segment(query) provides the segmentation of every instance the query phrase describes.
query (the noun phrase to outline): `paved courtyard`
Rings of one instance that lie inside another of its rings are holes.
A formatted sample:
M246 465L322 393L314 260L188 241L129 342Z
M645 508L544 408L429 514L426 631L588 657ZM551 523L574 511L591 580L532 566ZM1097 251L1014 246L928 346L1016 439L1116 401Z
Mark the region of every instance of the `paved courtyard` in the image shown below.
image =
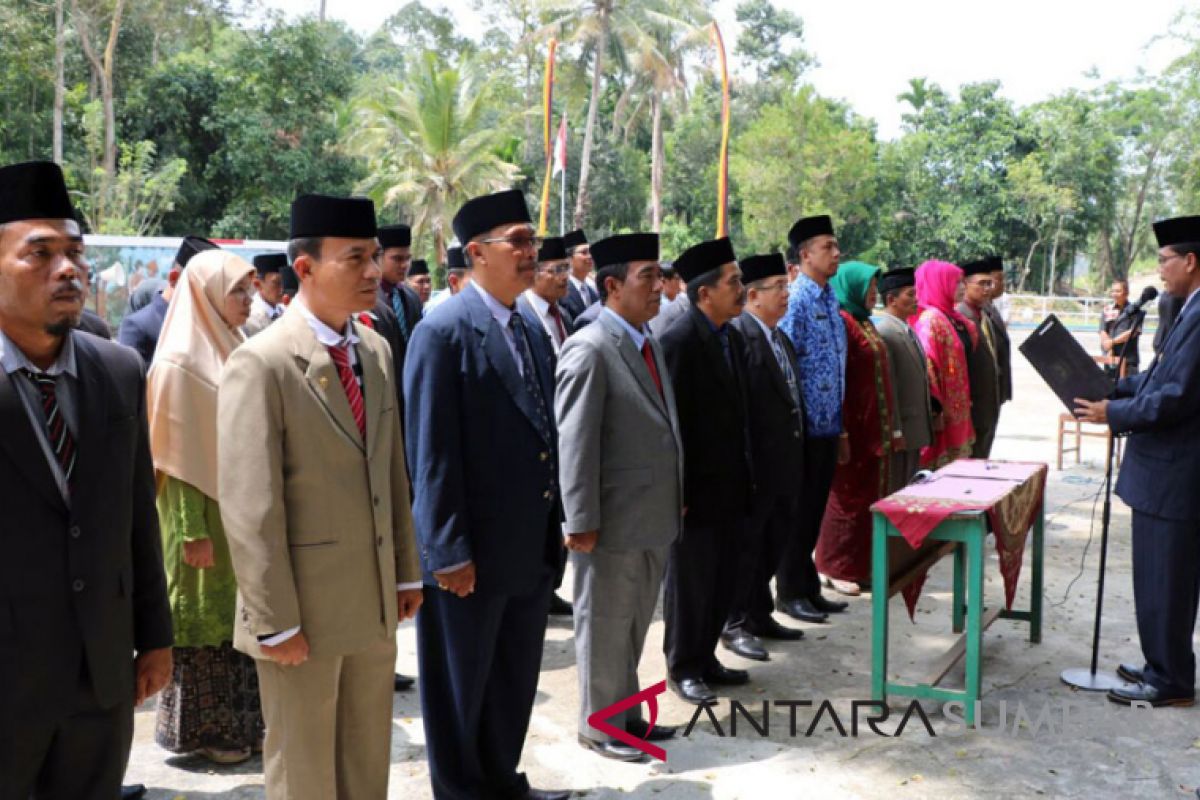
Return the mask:
M913 713L900 736L877 736L865 723L871 709L862 710L856 736L851 734L852 701L870 699L870 597L854 598L848 611L825 625L802 625L808 636L799 643L772 643L769 663L748 662L722 651L725 664L750 669L753 682L728 694L759 718L763 701L813 701L798 710L794 736L786 707L772 707L769 730L762 736L739 714L736 736L731 736L730 705L724 701L714 710L723 737L708 717L700 717L688 736L667 744L667 761L636 765L615 764L583 750L576 742L577 683L570 622L553 618L548 629L539 692L522 764L535 787L570 788L587 798L973 798L1079 797L1084 798L1185 798L1200 781L1200 708L1136 712L1111 705L1100 695L1072 692L1058 680L1062 668L1088 665L1100 537L1103 440L1087 440L1081 465L1053 470L1055 431L1061 406L1019 354L1014 353L1017 400L1004 408L994 454L997 459L1049 461L1043 644L1029 645L1024 624L999 619L984 637L983 712L978 731L966 732L943 715L940 703L923 703L934 736ZM128 781L148 784L152 800L264 797L260 758L234 768L215 768L197 757L175 757L153 744L154 710L152 703L139 709ZM891 604L891 672L901 679L918 679L954 638L950 629L950 563L946 559L932 570L912 623L898 597ZM1119 661L1140 661L1130 583L1129 509L1115 500L1100 665L1111 671ZM416 800L430 796L420 710L416 691L395 696L390 797ZM641 671L644 686L665 678L661 616L651 629ZM660 723L687 725L695 710L669 693L660 696ZM415 634L410 622L400 629L398 669L416 673ZM993 551L986 572L988 605L1001 603L1002 589ZM892 697L893 716L878 729L893 734L909 702ZM1028 553L1015 605L1028 606ZM845 735L828 712L812 725L824 700L829 700ZM961 663L947 678L948 685L962 685ZM1083 343L1095 350L1095 335L1082 335Z

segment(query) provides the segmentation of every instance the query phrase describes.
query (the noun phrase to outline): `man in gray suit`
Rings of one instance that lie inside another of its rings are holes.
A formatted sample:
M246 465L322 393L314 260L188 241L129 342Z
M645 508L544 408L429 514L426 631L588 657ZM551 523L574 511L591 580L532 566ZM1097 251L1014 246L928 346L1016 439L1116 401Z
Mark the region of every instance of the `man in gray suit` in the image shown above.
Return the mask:
M894 398L892 406L900 419L893 420L892 431L899 430L902 435L893 451L889 473L889 493L906 486L919 469L921 449L932 441L933 421L926 355L906 320L916 314L915 270L911 268L895 268L881 276L878 289L884 300L884 312L875 318L876 328L886 344Z
M674 395L660 347L646 332L646 323L658 312L662 287L657 234L626 234L596 242L590 249L598 269L597 285L604 308L595 322L566 341L558 362L555 408L559 431L560 484L565 515L564 532L574 568L575 636L580 689L579 742L602 756L624 761L643 761L643 752L613 740L587 722L592 714L639 691L637 669L661 585L669 546L680 534L683 490L683 454ZM608 723L646 742L673 737L675 729L646 722L637 707L609 718Z
M984 309L990 301L994 283L990 273L991 265L988 258L963 265L965 291L964 300L957 305L957 310L974 324L978 332L976 347L967 356L971 401L971 417L976 436L972 457L983 460L989 457L997 427L1000 410L1001 383L996 347L997 335Z

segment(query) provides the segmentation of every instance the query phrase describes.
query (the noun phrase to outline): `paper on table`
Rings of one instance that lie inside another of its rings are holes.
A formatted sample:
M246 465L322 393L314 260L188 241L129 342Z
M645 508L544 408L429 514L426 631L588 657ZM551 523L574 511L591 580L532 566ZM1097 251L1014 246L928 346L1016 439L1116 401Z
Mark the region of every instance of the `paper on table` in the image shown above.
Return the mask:
M997 461L987 461L979 459L960 459L940 469L936 474L940 476L953 476L983 478L995 480L1025 481L1045 466L1040 463Z

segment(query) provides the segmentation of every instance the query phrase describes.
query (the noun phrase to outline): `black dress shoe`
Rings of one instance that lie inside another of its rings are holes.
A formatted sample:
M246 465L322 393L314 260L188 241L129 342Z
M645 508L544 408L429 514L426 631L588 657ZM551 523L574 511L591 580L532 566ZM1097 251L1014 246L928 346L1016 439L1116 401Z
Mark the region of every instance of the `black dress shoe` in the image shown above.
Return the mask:
M559 597L556 593L552 593L549 610L549 614L555 616L573 616L573 608L571 603Z
M1144 676L1143 669L1127 664L1122 663L1118 667L1116 672L1117 676L1128 683L1137 684L1142 683Z
M524 796L522 800L568 800L573 793L569 790L548 790L536 789L531 787Z
M827 621L827 614L817 608L806 598L787 600L779 598L776 604L777 610L803 622L822 623Z
M795 641L803 639L804 631L782 625L773 618L769 616L767 622L761 625L754 625L749 631L761 639L767 639L787 641Z
M1124 705L1131 705L1136 702L1149 704L1153 708L1172 706L1192 706L1194 702L1194 693L1169 693L1145 683L1139 683L1135 685L1119 687L1109 690L1106 697L1112 702Z
M769 654L758 638L741 630L729 635L722 634L721 639L723 646L728 650L740 656L751 660L764 661L769 660Z
M647 754L637 749L612 740L596 741L581 735L577 738L581 745L606 758L626 762L638 762L647 760Z
M704 681L715 685L728 686L743 685L749 682L749 673L744 670L728 668L716 662L706 670L704 676Z
M825 598L819 593L810 599L811 604L819 611L826 613L838 613L843 612L847 609L849 604L847 602L830 600Z
M686 702L698 705L716 702L717 696L702 679L686 678L677 682L673 680L669 682L671 687L680 698Z
M644 719L626 724L626 732L645 741L664 741L673 738L677 732L677 728L673 726L662 726L658 725L648 726Z
M395 673L394 678L394 691L400 692L410 690L413 686L415 682L415 678L403 675L399 673Z
M144 784L136 784L132 785L122 785L120 796L121 800L141 800L146 794L147 790Z

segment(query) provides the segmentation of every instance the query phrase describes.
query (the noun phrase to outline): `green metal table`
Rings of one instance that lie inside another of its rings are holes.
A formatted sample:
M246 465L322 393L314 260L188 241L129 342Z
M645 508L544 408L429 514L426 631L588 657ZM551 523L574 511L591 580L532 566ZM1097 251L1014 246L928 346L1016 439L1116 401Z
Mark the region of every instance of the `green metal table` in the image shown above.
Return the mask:
M941 702L960 701L964 703L964 718L967 725L974 725L976 704L980 694L983 633L997 617L1029 623L1029 642L1040 643L1042 613L1044 509L1040 503L1032 525L1031 601L1028 610L986 609L984 601L985 544L988 533L987 509L956 512L945 518L926 537L920 557L901 575L893 576L889 568L889 540L903 537L883 512L874 510L872 554L872 610L873 614L872 699L886 704L889 694L936 700ZM912 685L887 680L888 648L888 601L949 553L953 555L953 590L952 625L959 638L936 663L928 679ZM965 688L960 690L943 688L938 685L965 653Z

